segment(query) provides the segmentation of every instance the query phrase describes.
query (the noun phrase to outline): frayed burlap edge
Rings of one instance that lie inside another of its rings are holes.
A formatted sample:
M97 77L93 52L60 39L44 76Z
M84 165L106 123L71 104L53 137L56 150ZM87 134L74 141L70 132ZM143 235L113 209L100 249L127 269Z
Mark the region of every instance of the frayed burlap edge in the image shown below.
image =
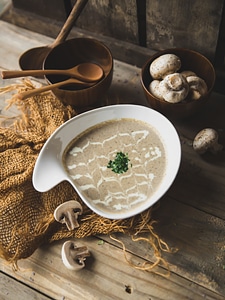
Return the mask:
M99 216L92 212L87 208L85 208L85 213L80 217L80 227L73 231L67 231L64 226L57 224L54 219L53 214L48 215L35 225L35 229L32 233L40 243L48 243L65 238L80 238L102 234L110 236L110 238L120 244L121 244L126 260L133 268L154 272L155 267L162 264L168 271L166 277L169 273L169 267L167 262L162 257L161 252L167 252L171 253L175 251L168 246L166 242L162 241L158 235L154 231L154 220L152 220L152 213L154 206L137 216L123 220L110 220ZM115 233L121 233L129 235L134 242L141 241L148 243L154 251L155 262L152 263L148 261L141 265L135 265L128 260L124 243L113 235ZM42 117L37 115L35 116L30 110L29 101L34 101L33 97L25 102L18 99L16 94L12 98L7 101L6 109L9 109L14 104L21 113L20 117L12 118L11 129L18 133L21 132L26 135L29 141L29 128L34 127L35 118ZM0 244L0 256L12 263L15 269L17 268L17 261L22 258L17 247L15 249L14 253L9 253L8 249L4 247ZM34 88L33 84L28 80L24 80L21 84L16 84L0 89L0 94L9 92L16 89L18 92ZM12 232L12 239L8 246L9 249L14 240L13 239L14 234L20 232L21 237L26 238L30 231L29 225L22 228L14 228ZM39 152L43 144L50 135L55 129L53 125L47 132L46 134L41 136L40 140L37 140L38 145L37 150ZM73 117L76 113L70 106L62 108L67 112L67 119ZM35 102L36 101L43 101L45 94L41 97L35 97ZM32 254L38 246L32 248L28 256ZM1 121L5 121L8 117L3 117ZM50 93L46 93L46 97L49 97ZM146 233L148 233L148 237L146 237ZM164 276L164 274L159 274Z

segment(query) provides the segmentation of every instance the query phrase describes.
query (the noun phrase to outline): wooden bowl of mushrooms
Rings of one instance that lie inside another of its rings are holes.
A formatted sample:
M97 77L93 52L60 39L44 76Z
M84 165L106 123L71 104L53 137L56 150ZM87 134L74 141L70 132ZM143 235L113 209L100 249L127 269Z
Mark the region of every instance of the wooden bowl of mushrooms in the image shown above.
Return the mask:
M199 111L208 100L214 86L215 80L215 71L213 66L207 58L198 52L192 50L180 48L173 48L158 52L148 59L148 61L143 66L141 74L141 82L145 95L150 107L162 113L168 117L179 119L190 117Z

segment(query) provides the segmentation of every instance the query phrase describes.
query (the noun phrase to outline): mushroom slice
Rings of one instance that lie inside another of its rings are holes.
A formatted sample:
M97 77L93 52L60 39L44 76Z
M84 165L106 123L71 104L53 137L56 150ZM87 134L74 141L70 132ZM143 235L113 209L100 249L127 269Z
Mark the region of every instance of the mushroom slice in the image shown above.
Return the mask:
M77 244L73 241L67 241L63 244L61 252L62 260L64 264L68 269L73 270L79 270L85 267L85 263L83 262L87 259L85 258L90 256L90 252L88 251L87 247L81 244L77 243Z
M162 95L161 94L159 89L159 85L160 81L158 80L155 80L151 81L151 82L149 86L149 90L152 94L152 95L156 97L156 98L163 99Z
M68 230L72 230L75 228L79 227L78 218L78 216L82 214L83 210L81 204L78 202L74 200L70 200L70 201L65 202L60 205L56 208L54 212L54 216L55 220L59 222L64 224L65 223L68 229Z
M153 79L163 79L166 75L171 74L176 72L180 69L181 65L181 61L179 57L174 54L163 54L154 60L150 65L149 71Z
M201 78L197 76L189 76L186 78L189 85L189 96L191 100L197 100L202 96L206 94L208 89L206 84L204 80Z
M203 154L209 151L215 154L223 149L223 146L218 143L218 135L217 131L211 128L206 128L202 130L195 136L193 143L193 147L195 151L199 154Z
M160 83L159 86L159 91L161 94L164 100L171 103L177 103L183 100L187 97L189 90L189 86L185 77L179 73L168 74Z

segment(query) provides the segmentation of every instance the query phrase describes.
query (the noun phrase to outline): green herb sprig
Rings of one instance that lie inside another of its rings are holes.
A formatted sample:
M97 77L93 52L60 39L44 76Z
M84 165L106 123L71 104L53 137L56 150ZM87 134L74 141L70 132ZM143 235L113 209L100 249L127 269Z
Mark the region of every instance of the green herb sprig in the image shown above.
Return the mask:
M128 157L128 153L119 152L118 151L114 160L110 160L107 166L107 168L111 168L114 173L120 174L126 172L128 170L129 164L130 159Z

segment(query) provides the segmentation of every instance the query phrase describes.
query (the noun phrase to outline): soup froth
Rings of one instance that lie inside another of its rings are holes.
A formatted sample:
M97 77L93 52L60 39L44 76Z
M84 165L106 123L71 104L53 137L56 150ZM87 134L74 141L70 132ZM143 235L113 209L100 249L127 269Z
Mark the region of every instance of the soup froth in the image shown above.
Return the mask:
M89 198L95 206L100 206L101 210L113 212L121 213L128 209L134 209L148 199L155 191L160 184L164 175L166 166L166 159L164 146L156 130L146 123L135 119L122 118L104 122L92 127L78 136L69 144L64 152L63 158L64 168L72 179L82 192L86 198ZM129 159L128 168L126 172L119 174L115 173L108 166L109 162L114 160L118 152L126 154Z

